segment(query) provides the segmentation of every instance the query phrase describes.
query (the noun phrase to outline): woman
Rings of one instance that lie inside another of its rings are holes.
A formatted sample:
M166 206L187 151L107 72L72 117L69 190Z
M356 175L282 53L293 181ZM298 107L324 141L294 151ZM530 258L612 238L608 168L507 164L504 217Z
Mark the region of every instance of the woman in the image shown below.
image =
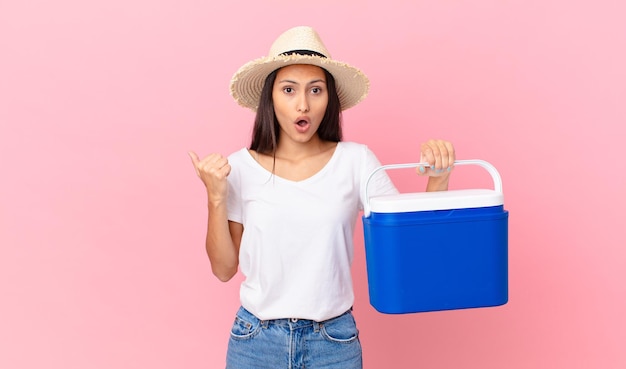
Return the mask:
M309 27L296 27L285 32L274 42L267 57L254 60L241 67L231 81L231 94L239 104L257 111L250 148L237 151L227 158L213 153L201 159L190 151L195 170L207 189L209 213L206 247L213 272L222 282L230 280L239 268L245 277L240 289L241 305L232 328L227 355L227 368L363 368L358 332L351 312L354 299L350 269L353 256L352 240L355 223L364 201L364 182L370 172L381 164L366 145L342 141L341 112L357 104L366 96L369 86L368 78L356 68L332 59L316 32ZM422 162L428 162L431 166L418 168L418 174L429 176L427 191L446 190L454 157L453 146L447 141L431 140L421 145ZM384 171L369 184L368 193L373 196L398 192Z

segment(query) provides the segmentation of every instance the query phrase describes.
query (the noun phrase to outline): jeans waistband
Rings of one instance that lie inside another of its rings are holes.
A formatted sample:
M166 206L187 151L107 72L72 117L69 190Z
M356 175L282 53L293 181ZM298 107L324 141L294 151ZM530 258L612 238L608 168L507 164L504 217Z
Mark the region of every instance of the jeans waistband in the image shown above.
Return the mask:
M240 306L239 313L248 318L258 320L262 326L266 328L270 325L286 326L292 328L302 328L312 326L317 330L319 326L331 321L339 318L351 313L353 309L352 307L345 312L335 317L322 321L318 321L306 319L294 318L282 318L278 319L262 320L258 318L253 314L243 307Z

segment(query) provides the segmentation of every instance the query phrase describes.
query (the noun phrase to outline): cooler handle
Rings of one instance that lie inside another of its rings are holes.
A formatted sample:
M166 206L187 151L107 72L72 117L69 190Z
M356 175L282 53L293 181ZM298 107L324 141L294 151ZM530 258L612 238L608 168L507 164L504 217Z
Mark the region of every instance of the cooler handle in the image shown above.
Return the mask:
M364 216L368 217L370 213L370 199L368 193L368 186L371 179L378 171L390 169L411 168L411 167L416 168L419 166L429 167L429 163L405 163L403 164L391 164L379 166L370 173L366 181L365 188ZM493 165L486 161L477 159L471 159L469 160L458 160L454 162L454 165L477 165L482 167L488 171L492 178L495 191L502 194L502 180L497 170Z

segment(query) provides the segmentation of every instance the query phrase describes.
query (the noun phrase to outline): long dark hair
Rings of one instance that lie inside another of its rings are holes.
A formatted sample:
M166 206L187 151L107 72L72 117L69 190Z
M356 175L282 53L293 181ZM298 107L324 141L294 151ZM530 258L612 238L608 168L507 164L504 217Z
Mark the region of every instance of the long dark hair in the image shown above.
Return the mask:
M278 121L275 114L272 96L272 92L278 69L269 74L265 81L261 94L259 104L257 111L251 140L250 149L262 154L269 154L274 155L280 136L280 130ZM328 103L325 114L320 125L317 132L320 139L326 141L338 142L342 140L341 115L341 108L334 78L329 72L322 68L325 74L328 94Z

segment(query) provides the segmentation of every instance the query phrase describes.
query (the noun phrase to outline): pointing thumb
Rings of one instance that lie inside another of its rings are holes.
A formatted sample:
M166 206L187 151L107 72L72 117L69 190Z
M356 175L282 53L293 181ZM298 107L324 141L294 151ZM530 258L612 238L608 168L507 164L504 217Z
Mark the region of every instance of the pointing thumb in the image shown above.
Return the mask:
M193 163L196 164L199 160L199 158L195 152L191 151L189 151L188 154L190 157Z
M194 152L193 151L189 151L188 154L190 157L194 166L194 168L198 176L200 175L198 168L199 159L198 155Z

